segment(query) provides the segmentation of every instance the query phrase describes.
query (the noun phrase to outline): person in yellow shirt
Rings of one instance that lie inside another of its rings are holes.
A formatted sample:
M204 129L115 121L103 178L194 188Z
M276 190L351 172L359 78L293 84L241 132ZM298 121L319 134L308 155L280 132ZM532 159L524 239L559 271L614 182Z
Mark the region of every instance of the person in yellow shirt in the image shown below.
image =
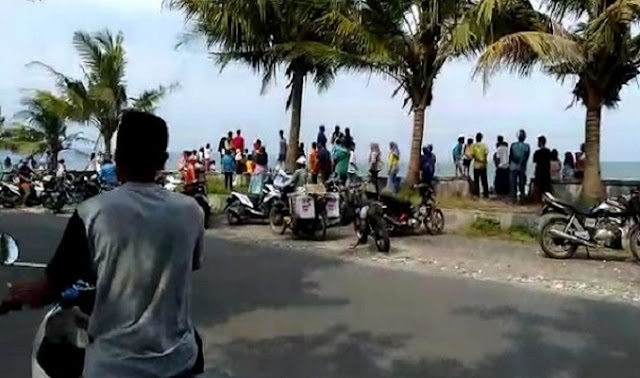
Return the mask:
M480 181L482 181L482 193L485 198L489 197L487 173L487 167L488 147L483 141L483 133L477 133L475 142L472 147L472 155L474 163L474 185L475 193L480 197Z

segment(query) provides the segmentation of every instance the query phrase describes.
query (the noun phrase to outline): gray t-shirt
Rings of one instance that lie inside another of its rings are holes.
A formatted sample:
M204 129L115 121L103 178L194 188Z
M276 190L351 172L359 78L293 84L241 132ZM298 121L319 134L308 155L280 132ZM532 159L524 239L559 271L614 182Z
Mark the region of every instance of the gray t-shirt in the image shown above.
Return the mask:
M107 192L82 203L70 220L60 245L47 270L47 274L54 287L61 288L78 279L96 279L96 299L88 330L91 341L87 347L84 370L84 377L117 378L145 378L170 377L188 372L196 363L197 349L191 317L191 271L201 266L204 213L192 198L168 191L155 184L127 183L112 191Z

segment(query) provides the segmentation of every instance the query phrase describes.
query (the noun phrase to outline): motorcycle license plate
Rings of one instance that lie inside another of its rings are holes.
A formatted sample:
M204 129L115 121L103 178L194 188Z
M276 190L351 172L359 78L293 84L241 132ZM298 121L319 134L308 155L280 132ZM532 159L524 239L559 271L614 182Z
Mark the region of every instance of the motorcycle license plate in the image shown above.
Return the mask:
M588 227L595 227L596 223L596 219L592 218L587 218L585 221L585 226Z

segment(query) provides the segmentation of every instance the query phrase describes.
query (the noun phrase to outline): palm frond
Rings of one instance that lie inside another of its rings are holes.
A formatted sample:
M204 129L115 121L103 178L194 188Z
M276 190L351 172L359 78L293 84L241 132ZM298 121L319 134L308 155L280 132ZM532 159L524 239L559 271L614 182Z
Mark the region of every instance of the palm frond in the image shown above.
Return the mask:
M562 36L540 32L519 32L505 36L489 46L480 57L474 72L474 76L482 72L485 85L488 85L488 78L499 70L504 68L524 76L529 75L536 66L545 67L561 64L566 64L578 71L585 65L585 59L580 45L572 39Z
M159 102L168 94L179 88L179 83L173 83L168 86L163 86L161 85L155 89L143 91L139 96L131 99L131 108L152 113L156 110Z

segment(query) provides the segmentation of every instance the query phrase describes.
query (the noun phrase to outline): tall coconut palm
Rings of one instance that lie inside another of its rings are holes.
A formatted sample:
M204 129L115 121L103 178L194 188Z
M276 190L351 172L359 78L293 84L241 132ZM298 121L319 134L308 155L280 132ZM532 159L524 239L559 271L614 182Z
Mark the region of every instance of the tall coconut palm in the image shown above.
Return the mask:
M300 133L303 92L305 82L311 79L321 91L327 89L335 78L335 56L340 52L330 45L333 37L329 30L323 29L321 21L326 14L328 1L299 1L265 0L259 1L237 0L164 0L171 9L179 10L184 14L190 28L189 37L202 37L212 52L216 60L223 67L230 62L243 62L263 75L263 92L277 75L277 70L282 64L288 81L287 86L290 90L286 105L287 109L291 108L291 120L287 161L287 166L291 169L297 157Z
M393 94L404 93L404 106L408 106L413 116L411 151L407 181L414 184L419 178L421 147L423 141L426 111L433 101L433 90L436 79L446 61L454 57L455 52L451 43L453 30L465 11L469 2L458 0L435 1L405 0L354 0L352 10L346 14L334 13L336 24L336 33L339 38L354 41L363 57L364 66L358 64L356 68L368 67L389 77L398 85Z
M640 63L640 36L634 28L640 18L640 0L545 0L546 14L555 21L554 27L546 31L526 31L509 34L489 45L479 57L477 71L486 77L503 68L514 70L522 75L529 75L536 67L561 81L571 78L575 81L573 88L574 103L580 102L586 109L585 127L586 161L581 197L584 202L595 202L604 195L600 174L600 140L602 108L614 108L620 102L620 90L639 75ZM508 10L514 0L483 0L488 8L497 4ZM561 27L573 21L572 27Z
M56 77L58 86L66 100L74 106L70 116L73 120L90 123L98 128L105 147L105 153L110 155L112 151L112 139L118 127L120 117L127 108L139 108L145 111L153 111L161 99L178 85L160 86L156 89L145 91L137 98L130 98L127 94L125 75L127 61L124 46L124 38L121 32L114 34L107 30L94 34L78 31L73 35L73 44L82 61L82 70L85 76L81 79L71 78L43 63L35 62L40 66L44 67Z
M384 74L398 85L393 94L404 93L404 106L409 107L413 117L411 151L407 181L414 184L419 178L421 147L423 142L426 116L426 111L433 101L436 80L445 63L461 54L473 51L481 46L483 42L512 30L522 30L524 24L529 25L533 11L531 7L519 6L516 13L512 10L499 14L494 10L481 9L477 11L472 0L350 0L351 6L344 6L345 1L336 2L344 11L332 12L330 17L335 27L337 38L347 40L352 52L355 46L356 58L352 55L346 64L356 69L370 69ZM477 16L468 12L475 12L486 17L496 15L491 31L486 33L481 39L471 32L481 30L480 25L469 21ZM458 48L464 44L466 49Z

